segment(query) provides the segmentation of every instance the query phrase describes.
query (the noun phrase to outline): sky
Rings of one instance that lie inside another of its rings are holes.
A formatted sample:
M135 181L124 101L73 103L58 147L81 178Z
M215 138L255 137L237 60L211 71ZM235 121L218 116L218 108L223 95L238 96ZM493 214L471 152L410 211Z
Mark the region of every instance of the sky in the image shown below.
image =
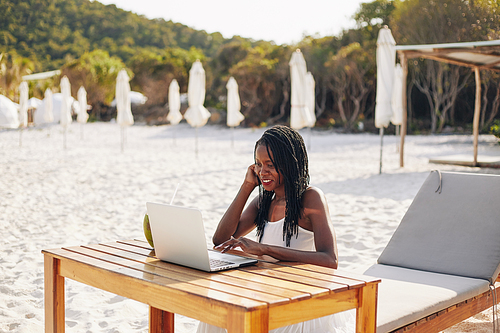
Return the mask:
M359 8L362 2L371 2L369 0L251 0L131 0L96 0L104 4L114 4L119 8L152 18L161 18L186 25L197 30L204 30L208 33L220 32L226 39L236 35L257 40L273 41L277 44L293 44L302 40L304 35L315 35L324 36L339 35L342 30L355 27L355 21L351 18Z

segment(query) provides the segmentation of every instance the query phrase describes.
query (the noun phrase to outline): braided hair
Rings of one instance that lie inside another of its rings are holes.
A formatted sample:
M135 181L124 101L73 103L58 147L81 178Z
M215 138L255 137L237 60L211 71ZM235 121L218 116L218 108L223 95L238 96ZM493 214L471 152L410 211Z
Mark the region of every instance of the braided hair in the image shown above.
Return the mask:
M256 143L254 153L254 160L256 159L255 152L258 146L262 145L266 147L269 156L275 168L279 171L280 177L283 177L284 183L286 206L285 211L285 219L283 229L283 239L286 240L286 246L289 247L292 235L298 236L298 223L302 213L302 197L309 184L308 158L304 142L300 134L288 126L277 125L265 131L261 138ZM274 191L266 191L260 183L259 190L258 212L255 221L257 228L257 238L261 241L265 225L268 218L270 205L274 195Z

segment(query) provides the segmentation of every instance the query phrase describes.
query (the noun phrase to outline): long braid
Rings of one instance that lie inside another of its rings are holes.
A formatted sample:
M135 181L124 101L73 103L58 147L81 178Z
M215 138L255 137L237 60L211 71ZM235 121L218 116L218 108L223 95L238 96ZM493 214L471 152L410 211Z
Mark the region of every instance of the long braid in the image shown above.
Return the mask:
M298 132L286 126L277 125L265 131L261 138L256 143L255 150L260 145L265 145L269 156L273 155L272 163L284 179L285 198L286 202L285 215L285 219L283 229L283 239L286 240L286 246L289 247L292 235L298 236L298 223L302 213L302 197L309 184L310 179L308 168L308 159L304 141ZM261 241L265 224L268 219L270 204L274 197L274 192L267 192L261 184L259 187L259 207L255 222L257 229L257 236Z

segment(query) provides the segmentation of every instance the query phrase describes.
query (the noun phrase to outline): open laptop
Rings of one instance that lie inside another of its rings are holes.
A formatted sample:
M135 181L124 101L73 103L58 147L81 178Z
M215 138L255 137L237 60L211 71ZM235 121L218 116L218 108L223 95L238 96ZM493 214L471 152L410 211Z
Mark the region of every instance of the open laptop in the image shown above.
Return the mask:
M255 264L257 260L247 258L226 253L222 253L215 251L208 251L207 246L201 212L197 209L147 202L146 205L149 218L153 241L155 246L155 254L161 260L197 269L209 272L219 271L244 266Z

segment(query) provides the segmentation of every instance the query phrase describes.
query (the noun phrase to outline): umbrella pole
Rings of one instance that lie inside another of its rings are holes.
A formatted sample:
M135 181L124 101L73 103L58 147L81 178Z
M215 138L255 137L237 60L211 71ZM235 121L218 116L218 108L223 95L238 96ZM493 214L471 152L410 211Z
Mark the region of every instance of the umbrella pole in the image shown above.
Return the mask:
M121 126L121 151L123 154L124 150L124 130L125 132L124 126Z
M380 130L380 139L381 137L380 146L380 159L379 174L383 173L382 172L382 157L383 145L383 141L384 127L381 127Z
M232 126L231 129L231 147L234 148L234 126Z
M395 126L396 132L396 152L399 152L399 144L397 138L399 135L400 137L400 129L401 125L397 125Z
M198 127L196 127L195 132L195 156L198 157Z
M63 127L63 148L66 149L66 127Z
M173 143L175 147L176 145L176 126L172 126L174 127L173 130Z

